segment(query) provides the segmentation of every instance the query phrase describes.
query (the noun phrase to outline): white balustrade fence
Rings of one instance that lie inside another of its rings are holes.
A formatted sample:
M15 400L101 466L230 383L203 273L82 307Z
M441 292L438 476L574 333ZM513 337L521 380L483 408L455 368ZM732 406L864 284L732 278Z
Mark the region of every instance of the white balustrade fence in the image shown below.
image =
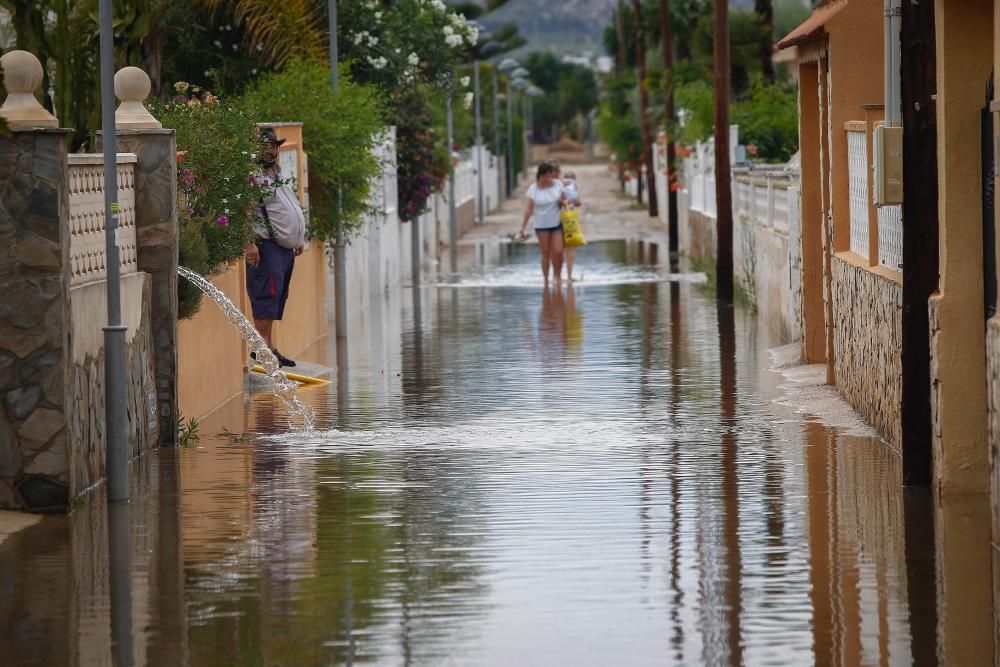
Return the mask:
M847 130L850 215L850 250L867 260L870 253L869 213L870 199L868 183L867 131Z
M879 260L881 265L890 269L898 271L902 271L902 205L881 207L878 209L879 253Z
M105 193L103 167L103 156L99 154L71 154L69 158L70 222L70 248L71 286L107 279L107 263L105 235ZM137 248L135 218L135 166L137 159L134 154L117 154L117 169L119 217L116 241L119 249L120 273L125 275L137 272Z
M783 169L772 166L765 166L752 170L737 168L733 170L732 195L734 217L742 216L758 225L772 228L784 234L788 233L790 225L798 219L797 178ZM690 209L710 218L715 218L717 213L714 166L714 141L710 140L695 145L690 156L684 160L682 186L689 195ZM659 180L667 178L664 174L658 173Z

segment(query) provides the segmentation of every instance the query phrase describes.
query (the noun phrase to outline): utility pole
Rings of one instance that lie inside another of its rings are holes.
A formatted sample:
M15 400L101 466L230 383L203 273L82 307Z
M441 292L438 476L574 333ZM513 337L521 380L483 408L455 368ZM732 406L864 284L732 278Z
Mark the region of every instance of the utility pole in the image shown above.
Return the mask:
M939 262L939 243L937 159L935 2L902 2L901 39L901 100L903 135L903 220L902 394L901 406L903 485L929 485L932 477L932 441L930 353L928 299L938 288Z
M676 175L676 157L675 140L673 136L675 125L675 107L673 85L673 41L671 7L670 0L660 0L661 40L664 75L664 108L666 139L667 199L668 217L669 251L673 254L678 252L678 223L679 215L676 191L673 186Z
M107 321L104 328L105 360L105 420L108 497L109 501L127 501L129 496L128 481L128 431L126 383L126 328L121 322L120 262L117 234L119 215L117 171L117 143L115 119L113 58L114 54L113 9L112 0L99 0L100 77L102 122L105 219L106 281Z
M728 3L716 1L714 5L714 38L715 162L717 222L716 292L719 299L732 300L734 292L733 277L733 226L732 217L729 110L730 92L730 63Z
M646 178L648 209L649 216L654 217L658 215L658 206L656 188L656 177L653 165L652 143L649 115L649 95L646 77L645 42L643 36L641 4L641 0L633 0L637 65L637 70L640 98L640 109L643 144L641 155L646 172Z

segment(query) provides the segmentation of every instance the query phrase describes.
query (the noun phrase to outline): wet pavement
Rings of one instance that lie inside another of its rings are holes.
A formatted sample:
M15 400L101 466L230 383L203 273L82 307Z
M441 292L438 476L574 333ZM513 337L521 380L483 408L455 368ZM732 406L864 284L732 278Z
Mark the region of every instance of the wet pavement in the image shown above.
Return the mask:
M318 413L316 432L291 431L279 404L265 393L231 405L202 424L200 443L133 463L133 503L108 517L99 491L69 519L51 516L0 543L0 653L14 665L139 665L803 665L992 664L993 638L988 507L985 497L935 503L925 491L901 492L898 457L847 412L835 428L801 410L821 392L800 369L774 370L773 340L747 312L716 304L695 275L673 275L661 265L662 241L654 234L645 240L593 243L577 257L583 282L546 292L540 285L534 248L480 240L462 247L467 268L460 283L397 292L364 306L345 355L329 350L337 381L302 392Z

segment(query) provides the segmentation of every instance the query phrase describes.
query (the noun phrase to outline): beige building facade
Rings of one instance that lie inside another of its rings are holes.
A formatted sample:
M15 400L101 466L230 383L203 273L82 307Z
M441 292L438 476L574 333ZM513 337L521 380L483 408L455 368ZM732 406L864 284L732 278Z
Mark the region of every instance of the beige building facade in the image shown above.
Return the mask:
M901 77L904 143L904 173L915 179L902 206L874 206L876 154L875 129L885 118L885 4L880 0L836 0L819 3L808 20L778 43L780 49L796 50L800 85L802 356L806 362L826 364L827 378L902 456L904 472L882 471L906 480L906 465L927 466L942 525L955 518L942 516L960 506L992 514L992 534L964 534L961 544L942 534L941 550L988 551L993 561L994 601L1000 601L1000 458L1000 324L997 314L996 170L1000 106L992 79L1000 64L1000 1L945 2L901 9L903 62ZM927 212L912 191L920 175L930 173L936 204ZM930 409L926 426L904 415L916 399ZM925 330L916 330L907 309L926 309ZM934 287L922 298L914 298L916 282ZM916 151L921 134L938 153ZM924 380L912 370L914 360L927 365ZM915 443L929 431L931 435L926 450ZM912 120L927 111L927 124ZM943 502L943 498L963 498L962 503ZM994 618L994 636L1000 636L1000 626Z

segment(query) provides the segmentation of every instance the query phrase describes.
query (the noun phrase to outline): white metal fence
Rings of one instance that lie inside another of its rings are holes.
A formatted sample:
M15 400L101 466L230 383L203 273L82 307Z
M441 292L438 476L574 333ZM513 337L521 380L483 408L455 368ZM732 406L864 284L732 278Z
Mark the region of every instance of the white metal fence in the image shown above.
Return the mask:
M103 158L101 154L71 154L68 158L70 194L69 210L70 216L70 247L71 287L105 279L107 274ZM124 153L117 156L118 203L120 209L116 242L119 248L120 272L123 276L137 271L137 249L135 219L135 166L137 159L134 154Z
M879 242L878 246L880 264L890 269L898 271L902 271L902 206L887 206L878 209L878 218Z
M867 131L847 130L850 216L850 250L867 260L870 253L869 212L870 205L867 140Z

